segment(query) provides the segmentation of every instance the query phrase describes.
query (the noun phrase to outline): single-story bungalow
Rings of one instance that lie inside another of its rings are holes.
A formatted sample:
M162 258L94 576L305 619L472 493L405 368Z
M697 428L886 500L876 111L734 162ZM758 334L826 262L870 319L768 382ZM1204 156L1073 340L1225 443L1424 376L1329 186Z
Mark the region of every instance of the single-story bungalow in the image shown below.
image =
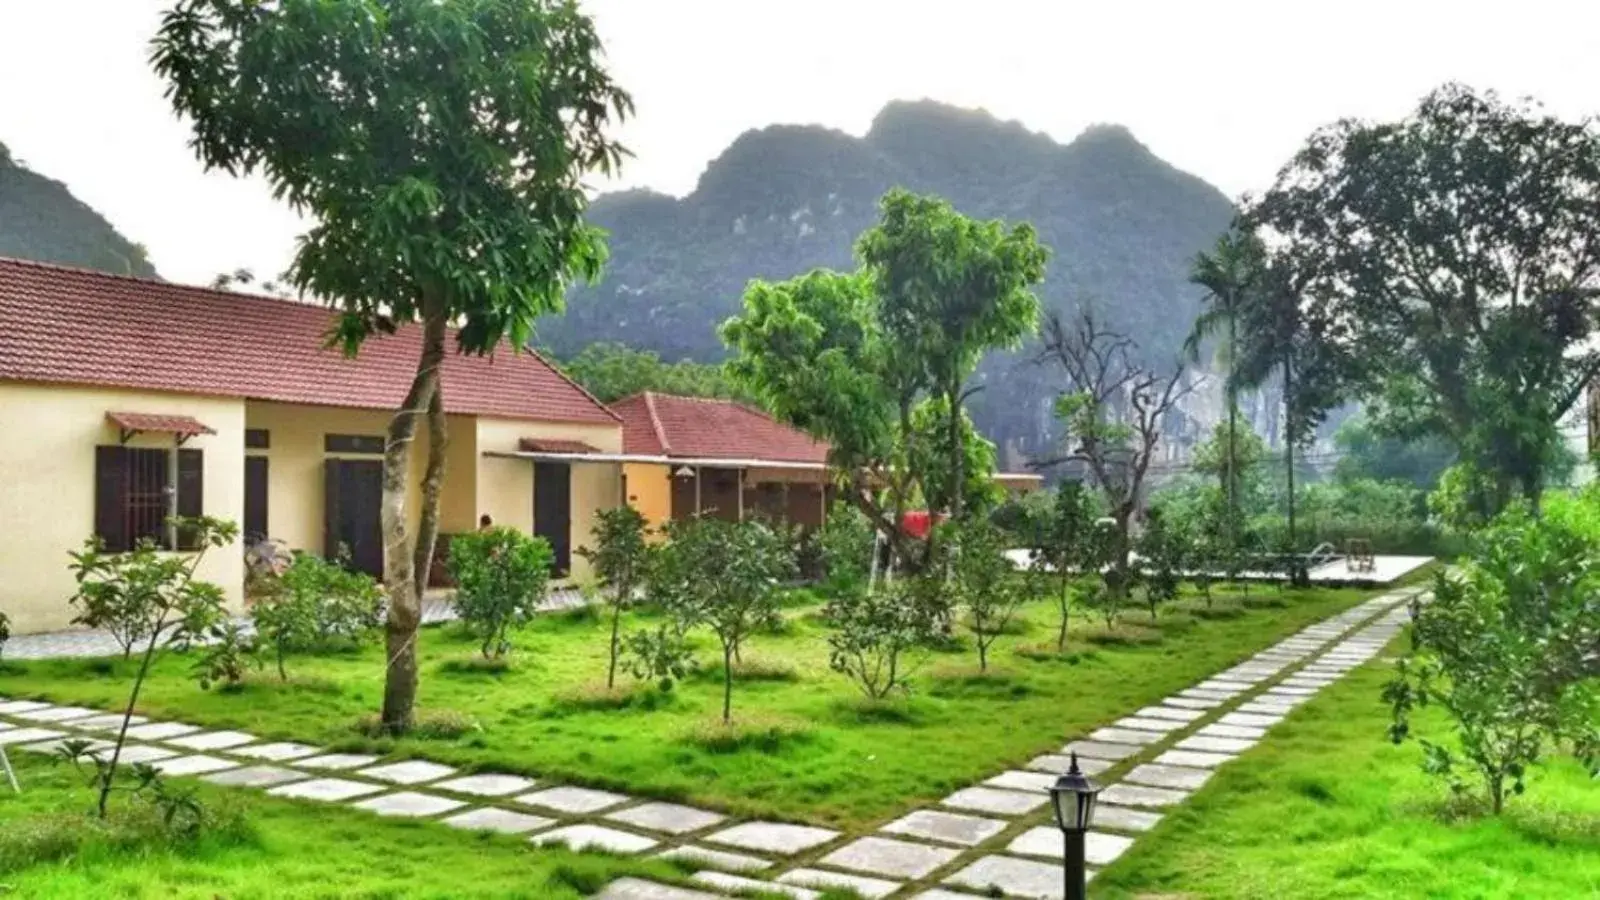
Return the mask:
M330 556L345 552L351 567L381 575L383 551L379 522L382 459L388 420L409 389L420 347L418 328L372 338L353 359L325 345L334 314L320 306L0 257L0 512L9 526L0 548L0 605L18 634L62 628L72 619L69 553L95 534L112 550L127 549L146 538L182 551L182 536L168 533L168 516L201 514L240 522L245 541L267 538ZM653 526L699 514L740 519L758 514L804 526L820 525L835 491L826 472L827 445L740 403L645 393L607 407L535 353L508 349L486 356L446 354L441 383L450 439L441 502L441 541L476 528L482 517L546 538L554 549L558 578L583 578L588 564L576 550L588 540L597 511L632 502ZM222 586L233 609L243 608L244 554L240 546L209 553L198 576ZM415 526L428 437L419 427L411 462L409 511ZM1011 490L1038 486L1038 477L1002 475L998 479ZM429 581L440 584L443 566L436 564Z

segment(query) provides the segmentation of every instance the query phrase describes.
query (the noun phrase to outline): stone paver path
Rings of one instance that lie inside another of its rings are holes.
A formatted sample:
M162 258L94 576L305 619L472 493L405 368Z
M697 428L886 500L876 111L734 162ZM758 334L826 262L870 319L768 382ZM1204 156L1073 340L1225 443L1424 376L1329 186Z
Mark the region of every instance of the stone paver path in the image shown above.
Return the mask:
M121 759L149 763L168 773L288 798L344 805L377 815L429 819L449 827L524 835L535 845L556 844L627 854L651 853L704 866L690 879L705 889L685 889L629 878L610 885L598 896L612 900L702 900L753 888L805 900L831 888L849 888L866 897L972 898L976 896L1060 898L1062 841L1048 810L1047 788L1073 755L1106 788L1086 846L1091 866L1108 865L1223 766L1264 739L1290 711L1378 653L1406 622L1410 590L1388 593L1307 628L1241 663L1028 763L952 793L933 808L912 810L865 836L791 823L730 820L718 812L500 773L467 774L428 760L387 760L364 754L332 753L314 745L261 739L238 731L208 731L187 723L138 720ZM105 711L0 697L0 744L49 753L64 739L102 740L117 723Z

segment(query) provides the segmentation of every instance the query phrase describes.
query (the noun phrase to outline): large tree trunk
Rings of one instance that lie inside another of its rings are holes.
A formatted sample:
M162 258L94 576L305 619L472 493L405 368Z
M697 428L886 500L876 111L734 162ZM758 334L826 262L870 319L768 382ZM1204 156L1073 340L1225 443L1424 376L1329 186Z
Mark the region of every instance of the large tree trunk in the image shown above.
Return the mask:
M383 493L381 524L384 540L384 582L388 603L386 630L386 676L381 720L384 730L396 734L406 732L412 726L418 675L415 642L422 615L413 545L408 534L406 505L411 454L418 419L428 414L438 392L447 323L442 312L424 314L423 344L416 374L404 403L391 420L388 430L383 468ZM433 496L436 528L437 490Z
M1293 425L1292 410L1292 370L1290 360L1285 356L1283 367L1283 389L1284 409L1287 494L1287 526L1289 549L1292 554L1297 548L1296 539L1294 449L1296 437Z
M949 386L947 392L948 414L950 418L948 436L950 443L952 480L950 502L951 522L959 522L963 514L964 498L965 463L964 442L962 438L962 423L960 419L960 384L956 383Z
M428 407L429 449L422 489L422 505L414 554L415 588L419 609L427 587L437 542L442 489L446 466L446 455L448 447L448 430L442 402L442 383L434 391Z

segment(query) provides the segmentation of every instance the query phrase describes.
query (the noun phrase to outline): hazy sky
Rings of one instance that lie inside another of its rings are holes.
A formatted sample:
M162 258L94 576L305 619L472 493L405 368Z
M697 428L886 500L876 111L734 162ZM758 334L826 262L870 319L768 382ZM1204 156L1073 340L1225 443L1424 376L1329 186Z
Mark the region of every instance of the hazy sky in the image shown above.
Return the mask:
M1093 122L1122 122L1159 155L1234 194L1263 187L1312 128L1342 116L1399 117L1430 87L1449 79L1538 98L1565 116L1600 112L1600 4L1589 0L1498 2L1411 0L1170 0L590 0L616 76L634 95L639 113L618 132L635 155L617 186L646 186L677 194L691 191L703 167L743 130L775 123L820 123L860 134L885 101L925 97L988 110L1066 141ZM34 169L59 180L149 251L158 270L171 280L199 281L243 265L268 275L287 265L301 223L271 200L262 183L204 174L185 145L187 129L172 117L146 61L146 43L169 0L0 0L0 140Z

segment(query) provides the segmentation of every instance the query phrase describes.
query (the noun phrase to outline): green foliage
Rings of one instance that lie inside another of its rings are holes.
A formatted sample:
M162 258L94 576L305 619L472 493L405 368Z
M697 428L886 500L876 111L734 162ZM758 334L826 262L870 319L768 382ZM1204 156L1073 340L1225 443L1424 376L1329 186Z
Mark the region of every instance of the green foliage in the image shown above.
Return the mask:
M369 638L379 619L383 593L371 576L306 552L297 552L277 577L261 580L262 589L252 610L258 636L273 651L280 679L287 680L285 659L288 654L358 646Z
M796 573L793 547L787 536L758 521L733 522L710 518L671 521L666 527L667 539L650 571L649 595L673 618L680 633L703 625L716 635L722 647L724 686L722 717L724 723L731 721L733 665L746 638L768 628L781 618L781 584Z
M1002 635L1022 604L1030 599L1016 575L1015 566L1005 554L1008 547L1005 533L985 518L974 518L943 526L948 532L948 544L944 550L950 579L946 587L954 607L963 613L979 655L980 671L986 672L990 647Z
M207 517L169 519L169 526L189 535L194 552L168 553L160 551L154 541L145 540L129 553L106 554L98 537L87 538L81 551L69 554L76 591L69 602L83 610L77 620L92 627L102 612L117 623L122 635L136 634L145 644L125 709L124 722L99 782L98 816L106 818L108 799L114 787L120 754L125 741L128 718L132 715L158 645L163 640L180 647L208 635L225 620L225 594L220 586L194 579L195 573L209 551L229 546L239 537L237 524ZM124 659L131 644L124 643Z
M1170 602L1177 598L1183 571L1189 566L1190 537L1176 523L1168 523L1159 509L1150 509L1147 514L1145 525L1137 544L1141 562L1141 580L1152 622L1156 621L1159 604Z
M143 246L130 241L95 210L75 198L66 185L35 172L12 157L0 143L0 257L26 259L147 278L158 278Z
M832 596L865 592L871 573L872 562L876 547L876 532L867 516L856 508L837 502L828 510L824 523L816 534L822 564L823 586L826 593Z
M831 626L828 637L830 669L850 678L869 701L879 701L894 692L907 692L907 680L927 657L926 649L935 636L935 623L926 606L917 602L915 577L896 581L870 591L864 590L836 595L826 608L825 615Z
M1334 477L1341 482L1362 480L1385 481L1404 481L1423 491L1433 490L1445 470L1454 462L1456 454L1447 441L1436 435L1429 435L1413 440L1404 440L1380 435L1366 416L1356 415L1343 422L1332 436L1340 455L1334 470Z
M2 611L0 611L0 658L3 658L3 653L4 647L11 637L11 630L9 617Z
M164 829L171 835L191 839L198 835L208 818L193 789L173 787L153 766L144 763L136 764L131 768L131 781L118 779L114 763L104 758L103 751L91 750L91 741L77 738L64 740L57 751L57 758L68 762L91 788L128 793L131 800L146 804L157 813Z
M507 636L510 627L523 625L534 616L545 597L554 555L547 541L510 527L496 527L454 536L450 545L448 569L457 586L455 608L462 624L480 640L480 652L486 658L498 658L512 647Z
M255 641L243 632L237 623L227 620L209 631L207 643L201 648L201 654L193 669L197 682L202 690L208 690L214 685L219 685L222 691L238 691L248 671L261 665Z
M642 629L630 632L625 637L625 661L631 675L642 681L654 681L663 693L671 691L675 683L682 681L697 670L698 664L684 631L675 623L665 623L652 629Z
M1197 445L1193 452L1193 470L1198 474L1214 478L1225 493L1232 484L1234 501L1241 512L1261 506L1267 489L1264 462L1268 453L1266 443L1247 421L1239 423L1236 410L1214 427L1211 437Z
M1031 551L1029 574L1035 582L1053 577L1055 583L1054 598L1060 617L1057 645L1058 651L1065 651L1071 610L1077 600L1089 590L1087 583L1106 561L1107 547L1102 530L1095 525L1099 515L1094 498L1079 481L1063 481L1052 494L1039 493L1031 496L1049 497L1050 506L1034 511L1027 545Z
M947 447L949 442L950 420L944 398L931 398L913 408L911 418L912 435L909 443L908 466L918 474L923 493L922 499L928 508L936 510L955 509L950 489L956 474ZM958 427L961 433L962 508L974 515L983 515L993 510L1004 500L1005 491L992 477L997 468L995 446L974 429L964 409Z
M636 591L645 579L650 557L647 523L642 514L630 504L622 505L598 512L591 532L595 548L583 547L578 551L590 564L602 587L606 589L605 596L612 608L607 683L608 688L614 687L620 644L620 620L622 610L633 602Z
M1600 256L1591 251L1600 228L1600 132L1592 120L1562 121L1527 102L1506 104L1492 93L1478 95L1459 85L1447 85L1424 97L1415 112L1399 122L1375 124L1347 119L1318 131L1280 173L1278 183L1247 210L1247 221L1271 234L1276 252L1302 280L1301 293L1347 330L1331 339L1362 364L1355 373L1357 386L1374 400L1368 408L1381 431L1406 439L1434 433L1448 441L1485 481L1480 513L1494 514L1516 493L1536 501L1553 447L1561 442L1558 423L1600 369L1600 350L1586 347L1600 298L1592 287L1600 272Z
M1460 575L1439 574L1431 602L1414 605L1414 647L1384 691L1394 716L1389 735L1398 743L1410 736L1413 710L1435 704L1449 713L1457 745L1422 737L1426 770L1445 779L1457 794L1471 790L1474 776L1486 790L1493 812L1500 813L1508 793L1523 794L1529 769L1566 743L1593 774L1600 776L1600 667L1594 654L1600 642L1600 535L1600 498L1593 496L1537 520L1516 507L1504 513L1481 535Z
M741 386L728 376L721 365L701 363L686 359L671 363L663 361L656 353L615 342L597 342L586 345L575 355L559 363L563 371L602 402L609 403L647 391L684 396L732 399L747 402L755 400Z

